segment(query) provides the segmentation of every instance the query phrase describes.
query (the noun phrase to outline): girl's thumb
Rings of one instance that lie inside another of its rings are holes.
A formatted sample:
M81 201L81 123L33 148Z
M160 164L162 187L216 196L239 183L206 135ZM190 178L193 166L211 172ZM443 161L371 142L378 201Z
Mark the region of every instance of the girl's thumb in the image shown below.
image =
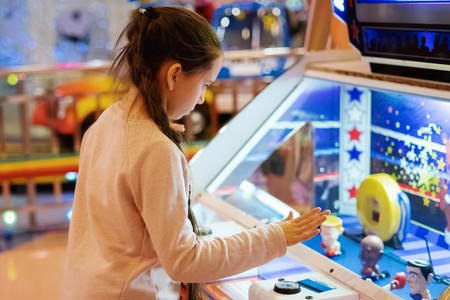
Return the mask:
M288 221L293 219L293 212L291 211L290 210L289 214L286 219L282 220L284 221Z

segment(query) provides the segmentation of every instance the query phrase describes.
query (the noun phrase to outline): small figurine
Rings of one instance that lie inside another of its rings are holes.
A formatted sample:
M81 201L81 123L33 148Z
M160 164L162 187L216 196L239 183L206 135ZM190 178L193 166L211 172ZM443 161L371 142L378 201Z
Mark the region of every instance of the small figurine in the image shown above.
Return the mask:
M320 229L320 233L322 237L322 241L320 245L324 250L324 254L328 257L333 257L342 253L340 248L340 244L337 240L339 236L343 233L344 229L342 226L342 220L335 216L328 216L328 218L325 222L321 224Z
M410 295L413 300L432 299L429 291L427 288L427 284L430 283L433 278L433 272L431 264L427 260L423 259L418 259L414 260L408 260L407 263L407 269L406 269L408 277L406 280L410 287Z
M364 279L371 278L369 279L375 280L389 276L388 272L381 272L377 263L382 257L384 252L384 245L382 239L375 235L367 235L361 242L361 247L360 258L363 264L363 269L362 267L361 273Z

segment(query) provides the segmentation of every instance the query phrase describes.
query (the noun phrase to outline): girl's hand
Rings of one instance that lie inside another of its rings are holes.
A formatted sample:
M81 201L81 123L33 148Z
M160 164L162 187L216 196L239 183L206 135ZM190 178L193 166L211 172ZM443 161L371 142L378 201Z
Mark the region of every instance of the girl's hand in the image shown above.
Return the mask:
M305 241L317 235L321 231L317 227L327 220L327 216L331 213L327 210L320 212L321 208L317 207L304 214L297 218L293 219L293 214L291 210L288 217L282 221L276 223L282 228L287 242L287 246L291 246L303 241Z

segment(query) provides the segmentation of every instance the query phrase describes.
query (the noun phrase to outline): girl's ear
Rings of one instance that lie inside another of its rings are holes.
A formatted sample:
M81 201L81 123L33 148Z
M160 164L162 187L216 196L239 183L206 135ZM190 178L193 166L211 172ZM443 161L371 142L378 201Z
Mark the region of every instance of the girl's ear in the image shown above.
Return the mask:
M168 89L169 91L173 91L175 87L175 84L181 75L182 69L181 65L178 63L173 63L169 68L167 72L167 79L166 77Z

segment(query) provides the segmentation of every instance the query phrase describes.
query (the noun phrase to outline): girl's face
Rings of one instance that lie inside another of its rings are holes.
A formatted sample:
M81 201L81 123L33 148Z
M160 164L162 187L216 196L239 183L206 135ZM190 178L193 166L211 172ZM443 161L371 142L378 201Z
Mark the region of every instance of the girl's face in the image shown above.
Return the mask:
M222 66L222 58L218 57L212 64L212 67L208 70L198 72L192 75L188 75L181 71L176 74L176 79L174 83L173 88L166 96L166 106L169 119L173 120L177 120L189 114L194 109L195 105L204 103L204 96L206 88L215 81Z

